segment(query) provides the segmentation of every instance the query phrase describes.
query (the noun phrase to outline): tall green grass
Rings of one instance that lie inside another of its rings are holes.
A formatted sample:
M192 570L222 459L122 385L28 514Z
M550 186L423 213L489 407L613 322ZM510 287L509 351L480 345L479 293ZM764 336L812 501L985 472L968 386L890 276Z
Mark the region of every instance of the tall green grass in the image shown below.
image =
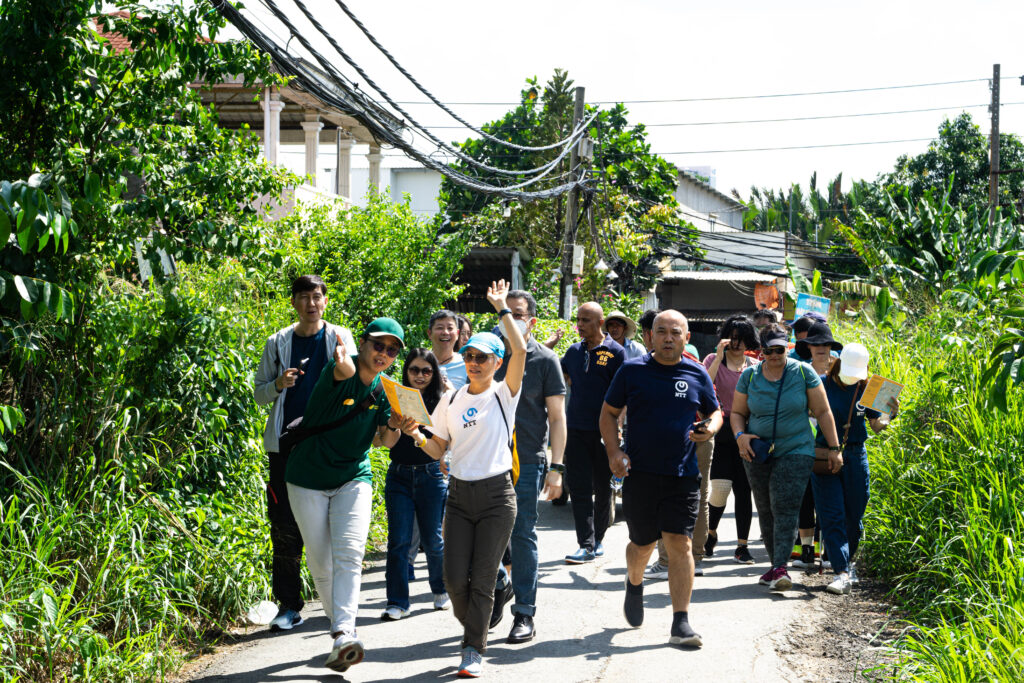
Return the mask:
M878 334L866 341L873 350L873 370L905 385L901 415L887 432L869 442L872 488L863 550L873 571L895 586L892 594L909 613L913 625L899 643L901 662L896 678L923 681L1018 680L1024 668L1024 552L1019 534L1024 527L1024 459L1020 445L1024 430L1024 392L1018 387L1007 395L1009 412L998 412L988 405L986 389L979 385L988 333L982 321L967 320L941 310L902 333ZM859 332L844 335L852 340Z

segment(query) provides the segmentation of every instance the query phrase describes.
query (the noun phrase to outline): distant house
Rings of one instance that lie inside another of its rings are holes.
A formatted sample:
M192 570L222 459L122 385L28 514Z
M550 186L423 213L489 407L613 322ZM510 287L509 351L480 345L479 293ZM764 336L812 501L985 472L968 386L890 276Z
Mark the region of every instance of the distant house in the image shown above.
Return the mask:
M458 283L467 285L465 289L458 299L447 303L448 308L456 312L489 313L494 311L493 306L486 300L487 289L494 280L503 279L510 283L510 289L521 289L525 287L527 267L532 258L525 249L513 247L473 247L462 261L462 271L453 279Z
M654 292L659 308L675 308L688 317L693 342L703 354L711 352L717 343L717 329L728 316L737 313L753 313L758 307L754 296L755 288L774 285L780 294L789 286L785 262L787 257L805 274L810 274L823 254L812 245L786 232L747 232L743 230L743 216L746 206L741 202L716 190L688 172L680 172L676 197L680 205L681 218L693 224L699 232L699 244L705 255L697 260L667 259L663 262L661 279Z

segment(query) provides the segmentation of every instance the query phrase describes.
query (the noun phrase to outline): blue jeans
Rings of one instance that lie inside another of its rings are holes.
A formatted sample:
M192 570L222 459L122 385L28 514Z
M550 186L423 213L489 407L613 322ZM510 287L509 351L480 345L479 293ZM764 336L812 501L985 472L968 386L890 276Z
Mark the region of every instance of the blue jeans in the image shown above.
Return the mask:
M427 558L429 586L434 594L445 593L443 574L443 541L441 527L447 493L447 485L436 461L425 465L411 466L391 463L386 476L384 494L388 523L388 547L385 579L386 583L387 603L408 610L410 606L408 572L410 546L414 525L417 521L421 539Z
M870 493L870 476L866 451L863 444L848 446L843 455L844 465L838 475L812 475L815 504L828 557L836 574L848 571L850 560L855 555L863 530L863 519Z
M536 598L538 582L538 539L536 531L536 525L538 517L538 498L543 488L546 464L541 463L521 463L519 478L515 486L517 502L517 513L511 535L512 584L516 600L512 608L512 612L533 617L536 611ZM508 579L504 567L499 567L497 586L503 588Z

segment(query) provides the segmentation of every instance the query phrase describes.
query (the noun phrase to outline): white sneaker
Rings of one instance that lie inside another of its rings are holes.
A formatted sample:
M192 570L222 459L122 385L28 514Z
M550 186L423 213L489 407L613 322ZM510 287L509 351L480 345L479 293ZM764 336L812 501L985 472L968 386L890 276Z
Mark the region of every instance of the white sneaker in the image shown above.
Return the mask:
M325 666L337 672L344 672L351 666L360 663L365 655L363 644L354 635L342 634L335 639L333 648L325 661Z
M433 599L433 605L435 610L448 610L451 605L450 599L447 593L442 593L434 594Z
M289 630L296 626L300 625L305 622L299 613L290 609L281 609L277 616L270 621L269 627L270 631L276 631Z
M823 560L821 564L822 564L822 569L827 571L832 569L832 563L828 560Z
M657 560L647 567L644 572L644 578L647 579L657 580L659 579L664 580L668 579L669 571L667 566L662 564Z
M856 569L856 565L851 562L848 568L850 581L853 585L859 582L859 580Z
M409 614L409 610L403 609L395 605L389 605L381 615L381 621L398 621Z
M851 593L852 585L849 574L845 572L838 575L826 588L827 591L833 594L840 595L846 595Z
M475 648L468 646L463 649L462 661L457 672L457 676L463 678L475 678L480 676L482 672L482 656Z

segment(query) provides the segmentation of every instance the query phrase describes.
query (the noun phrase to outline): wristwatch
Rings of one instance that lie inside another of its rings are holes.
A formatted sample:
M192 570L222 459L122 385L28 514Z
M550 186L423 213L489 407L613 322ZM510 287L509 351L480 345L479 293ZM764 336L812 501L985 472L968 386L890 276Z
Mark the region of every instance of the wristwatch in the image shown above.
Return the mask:
M741 431L735 433L734 438L737 440L745 433L741 430Z
M841 452L842 448L839 446L827 446L828 450L834 452Z
M512 313L511 309L505 308L502 309L497 312L497 315L500 320L503 317L507 314L511 314Z
M549 466L549 470L557 472L564 475L566 468L564 464L558 463L551 463Z

